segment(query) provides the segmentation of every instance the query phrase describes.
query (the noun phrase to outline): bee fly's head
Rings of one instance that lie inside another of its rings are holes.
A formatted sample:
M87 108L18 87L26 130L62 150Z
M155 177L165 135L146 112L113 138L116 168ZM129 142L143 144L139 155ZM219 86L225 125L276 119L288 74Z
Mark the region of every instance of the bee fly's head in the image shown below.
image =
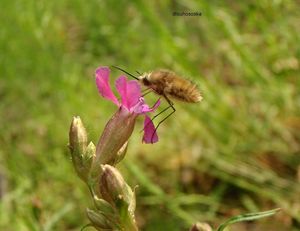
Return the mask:
M150 79L151 73L146 73L142 74L142 75L138 77L141 82L146 86L148 86L152 83L150 83Z

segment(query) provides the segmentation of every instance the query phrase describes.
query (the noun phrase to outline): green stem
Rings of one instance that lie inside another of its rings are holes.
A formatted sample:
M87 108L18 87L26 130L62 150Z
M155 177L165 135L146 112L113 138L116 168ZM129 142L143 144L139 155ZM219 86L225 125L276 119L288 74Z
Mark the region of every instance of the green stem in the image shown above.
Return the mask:
M124 219L124 231L138 231L138 228L134 220L130 217L126 218L128 219Z

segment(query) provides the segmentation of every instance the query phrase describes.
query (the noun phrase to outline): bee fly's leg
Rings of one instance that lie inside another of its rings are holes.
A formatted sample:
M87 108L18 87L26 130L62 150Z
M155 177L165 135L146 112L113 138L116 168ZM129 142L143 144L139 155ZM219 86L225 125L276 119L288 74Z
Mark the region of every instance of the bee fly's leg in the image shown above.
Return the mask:
M152 117L151 121L152 121L161 114L167 110L172 106L170 105L164 109L160 112L154 116Z
M138 71L136 69L136 73L141 76L142 74Z
M174 103L165 95L162 96L166 99L167 103L168 101L169 106L161 112L155 116L154 117L152 120L160 114L165 111L169 108L172 108L173 111L169 113L166 117L159 122L155 128L155 129L152 135L151 139L151 143L153 143L152 141L155 133L156 133L157 130L161 123L162 123L174 113L175 113L176 110L174 106L173 107Z
M152 117L151 119L152 120L148 122L145 126L146 128L152 121L153 123L153 120L166 111L170 108L171 108L170 104L169 106L165 108L157 114ZM141 132L145 129L143 129L139 132Z

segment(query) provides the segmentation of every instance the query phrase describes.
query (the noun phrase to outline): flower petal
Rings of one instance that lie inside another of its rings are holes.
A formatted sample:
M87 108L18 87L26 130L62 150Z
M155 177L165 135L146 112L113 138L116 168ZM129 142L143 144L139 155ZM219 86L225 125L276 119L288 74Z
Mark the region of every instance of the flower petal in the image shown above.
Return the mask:
M146 114L145 116L144 125L144 129L143 142L148 143L156 143L158 140L158 135L157 135L155 127L151 119Z
M137 81L135 80L133 80L127 81L127 78L124 76L120 76L116 81L116 87L121 97L121 101L123 106L124 106L129 110L130 110L137 104L139 99L141 96L141 88Z
M154 105L150 108L146 103L145 105L144 98L142 97L140 97L139 101L132 109L133 112L137 114L143 114L148 112L152 112L156 110L160 104L160 99L158 99Z
M109 80L110 69L107 67L99 67L96 71L95 73L96 77L96 83L98 90L102 97L103 97L111 101L118 106L119 106L119 104L118 100L114 94L110 87Z

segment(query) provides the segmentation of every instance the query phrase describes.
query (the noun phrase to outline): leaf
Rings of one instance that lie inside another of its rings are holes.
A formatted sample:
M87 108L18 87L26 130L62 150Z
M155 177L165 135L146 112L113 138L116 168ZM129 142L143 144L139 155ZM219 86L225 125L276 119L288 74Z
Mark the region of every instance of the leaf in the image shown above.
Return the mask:
M229 219L223 223L218 227L217 231L223 231L228 225L240 222L246 221L250 221L262 218L273 215L280 210L282 209L278 208L276 209L270 210L262 212L252 213L245 214L241 215L235 216Z

